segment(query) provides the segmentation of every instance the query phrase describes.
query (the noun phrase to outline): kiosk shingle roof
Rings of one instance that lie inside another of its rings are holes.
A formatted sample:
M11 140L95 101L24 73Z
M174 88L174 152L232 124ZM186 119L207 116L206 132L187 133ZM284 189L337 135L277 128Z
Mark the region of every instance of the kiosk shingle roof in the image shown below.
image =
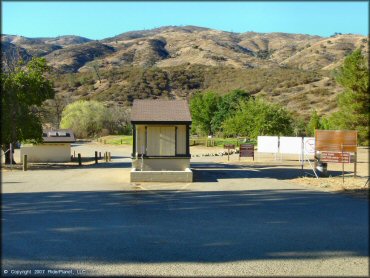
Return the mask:
M192 122L188 104L186 100L134 100L132 109L131 114L131 122L135 123L136 122Z

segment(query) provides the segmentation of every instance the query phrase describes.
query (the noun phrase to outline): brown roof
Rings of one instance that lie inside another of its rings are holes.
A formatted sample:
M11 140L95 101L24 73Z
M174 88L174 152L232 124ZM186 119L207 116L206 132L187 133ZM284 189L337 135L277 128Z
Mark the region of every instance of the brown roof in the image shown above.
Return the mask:
M76 141L74 135L73 131L69 129L60 129L56 130L44 130L43 133L43 142L46 143L72 143Z
M132 109L131 114L131 122L135 123L142 122L192 122L188 104L186 100L134 100Z

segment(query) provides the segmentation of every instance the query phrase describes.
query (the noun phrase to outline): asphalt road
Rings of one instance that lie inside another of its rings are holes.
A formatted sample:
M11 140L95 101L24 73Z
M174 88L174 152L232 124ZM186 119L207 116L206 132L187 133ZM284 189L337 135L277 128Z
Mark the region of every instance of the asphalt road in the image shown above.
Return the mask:
M285 275L327 276L332 275L368 276L369 272L369 248L368 201L325 192L315 191L285 181L295 173L293 169L262 166L234 166L219 162L211 162L209 158L192 159L197 182L188 184L129 183L128 174L130 168L129 149L117 149L111 148L117 154L112 163L65 170L64 169L3 172L2 181L2 275L6 269L10 277L10 270L78 270L90 275L175 275L216 276L225 275L248 276L264 275L270 276ZM100 146L83 146L75 147L80 151L88 151L90 147L99 151Z

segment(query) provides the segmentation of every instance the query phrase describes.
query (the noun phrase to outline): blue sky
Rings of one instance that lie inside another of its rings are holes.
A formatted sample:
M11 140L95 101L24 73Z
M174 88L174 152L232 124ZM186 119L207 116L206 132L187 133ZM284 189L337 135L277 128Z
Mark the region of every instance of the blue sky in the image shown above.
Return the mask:
M368 35L368 2L246 2L127 2L22 2L2 1L2 34L12 34L30 37L53 37L63 35L78 35L94 39L101 39L117 35L127 31L149 29L169 25L194 25L228 31L239 32L253 31L258 32L277 32L298 33L325 36L330 36L335 32Z

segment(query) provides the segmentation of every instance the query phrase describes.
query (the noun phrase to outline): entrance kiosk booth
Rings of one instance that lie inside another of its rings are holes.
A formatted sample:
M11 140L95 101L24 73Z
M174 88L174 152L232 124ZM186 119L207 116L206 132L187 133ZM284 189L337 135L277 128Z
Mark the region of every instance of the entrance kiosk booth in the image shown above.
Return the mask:
M190 166L190 159L189 134L191 122L192 122L188 104L186 100L135 100L133 104L131 116L131 122L133 129L132 169L130 177L132 182L145 181L172 182L192 182L193 176Z

